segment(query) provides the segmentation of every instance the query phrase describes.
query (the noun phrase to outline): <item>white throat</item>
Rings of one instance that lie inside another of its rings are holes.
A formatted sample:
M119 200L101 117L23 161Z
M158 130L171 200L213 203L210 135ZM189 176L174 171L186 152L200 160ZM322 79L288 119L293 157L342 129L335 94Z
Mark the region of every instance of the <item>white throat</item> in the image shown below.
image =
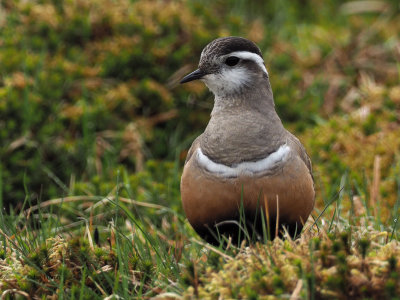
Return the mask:
M245 175L250 176L260 174L267 173L272 170L281 165L286 161L291 149L287 144L284 144L278 148L278 150L270 154L266 157L258 161L244 162L231 166L224 165L213 161L205 155L203 153L200 147L197 150L197 160L200 165L201 166L211 173L215 174L215 175L228 178L237 177L241 175Z
M242 89L249 86L251 83L251 79L248 72L245 68L234 68L236 69L224 70L220 73L212 74L205 75L202 79L206 85L213 94L218 97L225 97L238 93Z
M215 96L223 98L240 92L243 88L250 87L252 83L253 79L251 78L251 74L249 74L249 70L244 67L225 67L218 73L210 74L203 76L202 80L210 90ZM262 58L258 55L254 53L246 51L236 51L222 57L222 60L224 60L228 57L233 56L237 57L243 60L250 60L256 63L268 77L268 72L265 66Z

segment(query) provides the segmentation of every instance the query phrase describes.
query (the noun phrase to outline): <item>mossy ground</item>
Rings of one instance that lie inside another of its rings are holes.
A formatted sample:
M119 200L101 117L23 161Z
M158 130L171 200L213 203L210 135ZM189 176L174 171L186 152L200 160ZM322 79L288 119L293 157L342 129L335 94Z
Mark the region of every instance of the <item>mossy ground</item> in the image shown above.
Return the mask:
M74 1L5 1L0 3L0 205L4 208L0 213L0 293L7 299L26 298L75 299L160 298L207 298L374 299L395 299L400 292L400 278L398 220L400 200L400 38L399 1L270 1L263 3L244 1ZM194 69L203 47L215 37L240 34L253 40L262 48L274 92L276 107L286 127L299 136L312 158L317 193L316 206L300 240L275 240L262 245L231 245L227 248L214 248L201 242L185 219L180 202L179 183L182 165L190 143L206 127L213 99L201 82L178 86L179 78Z
M400 252L400 244L397 240L393 240L389 232L375 230L371 228L367 231L359 227L336 227L334 232L327 234L329 228L325 227L309 232L310 227L306 228L300 239L293 241L288 237L263 244L257 244L250 247L241 247L236 256L226 259L224 263L217 267L211 265L207 260L203 261L199 260L196 264L197 282L192 281L192 285L184 294L184 299L198 298L203 299L280 299L284 298L297 299L360 299L364 298L377 299L393 299L398 296L400 266L398 259Z

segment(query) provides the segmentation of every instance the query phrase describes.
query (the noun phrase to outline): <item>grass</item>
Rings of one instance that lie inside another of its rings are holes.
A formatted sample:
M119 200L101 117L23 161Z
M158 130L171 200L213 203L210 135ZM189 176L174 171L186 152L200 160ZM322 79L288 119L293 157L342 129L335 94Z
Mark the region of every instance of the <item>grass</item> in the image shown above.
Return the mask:
M46 201L33 206L26 204L19 215L0 215L0 238L2 246L0 253L0 290L8 297L19 295L33 296L58 294L60 298L82 298L95 299L118 295L125 298L146 298L161 295L176 298L266 298L295 296L306 299L345 298L349 296L356 298L369 297L379 299L383 295L393 299L400 287L398 278L400 270L398 259L400 252L400 243L394 223L382 224L373 214L368 216L366 208L359 199L353 203L354 211L345 211L341 200L349 193L347 176L343 176L343 180L336 194L319 213L317 208L313 218L309 219L300 238L294 241L289 237L251 246L229 244L218 248L203 243L189 226L184 216L169 207L154 203L138 201L122 196L129 187L129 182L117 182L115 188L106 196L73 196Z
M272 1L261 4L245 1L117 1L104 0L59 2L45 1L3 1L0 6L1 47L0 94L0 214L0 293L4 299L37 298L78 299L139 299L155 297L159 299L238 299L397 299L400 292L399 234L400 176L400 126L399 9L397 1L364 2L360 12L359 2L325 1ZM271 79L277 110L287 128L300 137L312 159L317 193L316 206L299 239L277 239L261 244L236 245L225 241L224 246L214 247L201 241L185 219L180 201L179 183L183 161L191 142L206 126L212 104L211 96L201 84L177 85L178 79L193 69L203 46L215 37L231 34L246 36L260 44Z

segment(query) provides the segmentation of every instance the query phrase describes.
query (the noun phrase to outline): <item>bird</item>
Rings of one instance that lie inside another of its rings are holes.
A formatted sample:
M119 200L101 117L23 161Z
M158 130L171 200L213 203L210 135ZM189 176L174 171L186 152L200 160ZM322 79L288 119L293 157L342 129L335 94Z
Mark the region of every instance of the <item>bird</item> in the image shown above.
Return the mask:
M201 52L198 68L181 79L181 84L197 80L202 81L214 95L214 103L209 121L203 133L195 139L188 151L183 170L180 185L183 208L189 222L198 235L211 244L220 245L221 241L231 241L239 243L246 239L252 241L274 239L277 235L281 237L287 232L293 238L297 238L314 207L315 192L311 161L304 147L296 136L285 129L276 111L269 75L264 63L262 52L254 42L242 37L229 36L212 40Z

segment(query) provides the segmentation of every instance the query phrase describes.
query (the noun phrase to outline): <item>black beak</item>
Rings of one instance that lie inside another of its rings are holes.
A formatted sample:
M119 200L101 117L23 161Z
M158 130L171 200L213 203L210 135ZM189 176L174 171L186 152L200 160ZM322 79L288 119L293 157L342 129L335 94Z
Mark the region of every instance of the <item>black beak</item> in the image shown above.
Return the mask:
M180 82L181 84L186 83L191 81L200 79L205 75L207 75L204 72L199 69L196 70L182 78L182 80Z

